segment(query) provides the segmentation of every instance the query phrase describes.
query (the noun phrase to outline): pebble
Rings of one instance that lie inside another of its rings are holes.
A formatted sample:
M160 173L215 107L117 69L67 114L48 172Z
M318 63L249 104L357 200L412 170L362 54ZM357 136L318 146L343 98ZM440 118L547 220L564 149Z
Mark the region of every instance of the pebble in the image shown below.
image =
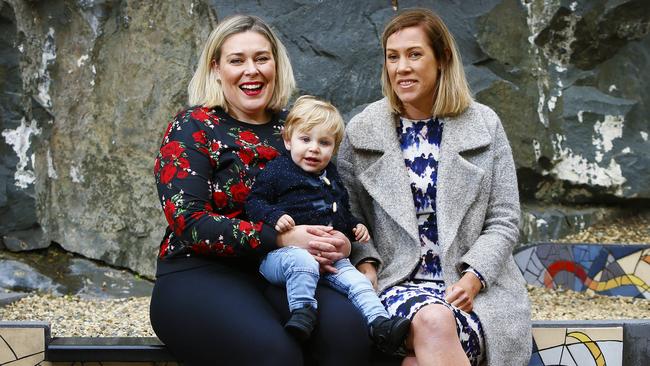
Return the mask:
M85 299L75 296L31 295L0 309L0 318L4 321L42 321L51 323L51 337L151 337L155 336L149 321L149 297L137 297L117 299L103 299L99 300Z
M83 299L77 296L30 295L4 307L0 307L0 320L27 321L45 321L51 323L52 337L155 337L149 321L149 297L135 297L120 299ZM638 299L626 297L611 297L565 290L553 290L528 286L528 292L531 300L533 320L586 320L609 319L650 319L650 299ZM558 240L559 242L605 243L650 243L650 214L646 213L616 220L609 223L595 225L577 234Z
M610 222L603 222L595 224L575 234L567 236L555 241L558 242L589 243L601 243L605 244L610 243L629 244L650 243L650 212L642 212L631 216L614 219Z

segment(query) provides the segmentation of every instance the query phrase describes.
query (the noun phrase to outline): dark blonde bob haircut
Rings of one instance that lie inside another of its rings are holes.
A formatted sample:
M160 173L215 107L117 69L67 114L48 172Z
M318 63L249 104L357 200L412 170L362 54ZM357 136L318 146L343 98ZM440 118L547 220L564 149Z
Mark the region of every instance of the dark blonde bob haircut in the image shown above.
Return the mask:
M387 97L392 110L395 114L404 114L403 105L391 85L386 63L386 48L388 38L393 34L405 28L416 27L421 27L426 35L440 69L435 93L431 97L433 101L432 115L442 117L454 117L465 111L469 106L473 99L466 79L461 57L452 34L438 15L428 9L416 8L405 10L394 17L386 26L382 35L382 45L384 52L384 65L382 75L382 93ZM432 74L439 71L432 69Z
M267 24L260 17L245 15L234 15L221 21L211 33L202 50L196 70L188 86L189 105L193 106L198 105L209 108L217 106L221 107L228 113L228 107L222 87L218 79L217 73L213 66L213 61L219 63L223 44L227 38L235 34L251 31L259 33L269 41L276 67L276 78L275 86L267 109L276 112L285 107L295 87L295 81L290 61L285 47Z
M339 145L342 140L345 128L343 119L336 107L330 103L309 95L303 95L296 100L287 117L282 134L284 140L289 141L294 133L309 131L317 126L321 126L333 135L335 142L335 151L337 151Z

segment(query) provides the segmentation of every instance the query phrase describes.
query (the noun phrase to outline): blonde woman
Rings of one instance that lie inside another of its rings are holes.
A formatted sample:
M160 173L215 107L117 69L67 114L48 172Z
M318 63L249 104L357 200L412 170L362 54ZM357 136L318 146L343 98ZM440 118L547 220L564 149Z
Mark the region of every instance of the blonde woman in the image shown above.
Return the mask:
M529 303L522 276L514 262L511 252L518 235L519 205L515 169L511 150L499 118L491 109L472 100L454 39L441 19L431 11L423 9L409 9L395 16L385 27L382 38L384 61L382 81L385 98L370 105L349 122L339 153L338 168L349 191L352 212L366 222L371 232L372 244L354 245L351 260L380 290L380 298L390 314L412 319L411 331L399 353L404 357L401 365L528 365L531 349L531 331Z
M238 15L222 21L212 32L203 49L197 69L189 85L189 108L182 111L171 121L164 135L160 151L155 161L154 174L167 225L160 247L156 282L152 296L150 310L151 323L156 334L185 365L302 365L306 361L316 360L319 365L364 365L367 361L370 345L364 319L346 297L329 288L319 286L316 291L320 324L306 345L300 345L282 327L289 317L287 300L283 290L268 284L257 272L260 258L272 250L291 245L320 255L314 257L324 271L335 271L331 264L350 255L350 242L343 233L326 226L298 225L279 234L272 226L248 219L244 213L244 204L258 172L272 159L285 151L280 133L284 122L283 108L291 95L295 82L286 49L267 25L258 17Z

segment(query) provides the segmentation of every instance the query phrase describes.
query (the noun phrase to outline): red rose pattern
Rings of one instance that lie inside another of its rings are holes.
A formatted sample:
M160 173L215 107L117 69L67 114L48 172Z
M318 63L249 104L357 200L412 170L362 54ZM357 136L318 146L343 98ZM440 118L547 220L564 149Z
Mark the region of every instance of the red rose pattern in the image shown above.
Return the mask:
M214 192L212 195L213 200L217 208L222 208L226 206L228 202L228 198L225 192Z
M176 141L172 141L162 146L162 147L160 151L162 155L163 158L175 158L173 159L180 157L184 150L180 142Z
M157 175L159 173L161 165L161 161L160 158L156 158L155 160L154 169L154 175Z
M268 161L273 159L279 155L278 151L272 147L262 145L257 148L257 151L260 157L260 158L264 159Z
M213 117L206 112L210 109L204 108L197 108L192 111L191 116L193 118L197 120L202 121L211 120L212 118Z
M175 234L178 236L182 235L184 230L185 230L185 217L181 215L179 215L174 221L173 229Z
M171 200L166 200L163 208L166 219L169 225L173 225L174 220L174 216L176 209L175 205L173 204Z
M254 133L250 131L243 131L239 133L239 139L248 143L252 144L256 144L260 141L259 140L258 136Z
M236 202L244 202L246 199L250 191L250 188L246 186L246 184L242 181L230 187L230 191L233 199Z
M205 145L207 144L207 140L206 133L204 130L200 130L198 131L193 133L192 136L195 142L199 143L201 145Z
M240 230L246 234L248 234L252 231L253 227L253 226L250 222L244 221L240 221L239 227L239 231Z
M172 179L176 173L177 170L176 167L170 164L166 164L162 170L162 171L160 179L163 184L168 184Z
M169 248L169 243L170 241L168 237L166 238L165 238L161 244L159 252L159 257L162 258L167 254L168 246Z
M244 165L248 166L254 158L254 153L252 150L248 149L242 149L237 153L239 157Z
M249 242L249 244L254 250L260 244L258 239L256 238L251 238Z
M189 161L185 157L187 154L182 144L177 141L172 141L163 145L160 150L160 155L157 159L157 162L154 168L156 176L162 165L162 170L160 174L160 182L168 185L175 176L180 179L184 179L189 175L188 170L190 167Z
M258 126L246 128L231 120L219 109L195 108L180 112L167 127L153 168L165 216L170 232L161 243L159 256L163 258L192 253L201 255L236 256L259 247L261 243L260 236L263 226L262 222L254 223L237 219L243 216L243 206L248 195L257 171L264 168L265 164L279 155L279 150L283 148L282 141L277 132L281 130L281 123L265 128ZM203 189L195 185L209 183L205 197L198 193ZM209 165L201 156L209 159Z

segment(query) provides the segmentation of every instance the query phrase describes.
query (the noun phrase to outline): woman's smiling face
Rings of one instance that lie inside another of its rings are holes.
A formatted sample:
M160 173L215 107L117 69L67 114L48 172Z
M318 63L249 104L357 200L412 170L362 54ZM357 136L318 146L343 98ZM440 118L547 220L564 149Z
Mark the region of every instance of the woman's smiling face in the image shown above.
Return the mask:
M271 44L264 35L253 31L247 31L229 36L222 45L220 58L214 66L219 76L225 98L231 115L235 118L245 122L256 123L266 123L270 118L267 107L273 95L276 76L276 65Z
M386 44L385 63L391 86L403 105L406 117L417 119L430 117L435 97L438 80L439 64L430 45L425 31L419 26L402 28L388 37Z

